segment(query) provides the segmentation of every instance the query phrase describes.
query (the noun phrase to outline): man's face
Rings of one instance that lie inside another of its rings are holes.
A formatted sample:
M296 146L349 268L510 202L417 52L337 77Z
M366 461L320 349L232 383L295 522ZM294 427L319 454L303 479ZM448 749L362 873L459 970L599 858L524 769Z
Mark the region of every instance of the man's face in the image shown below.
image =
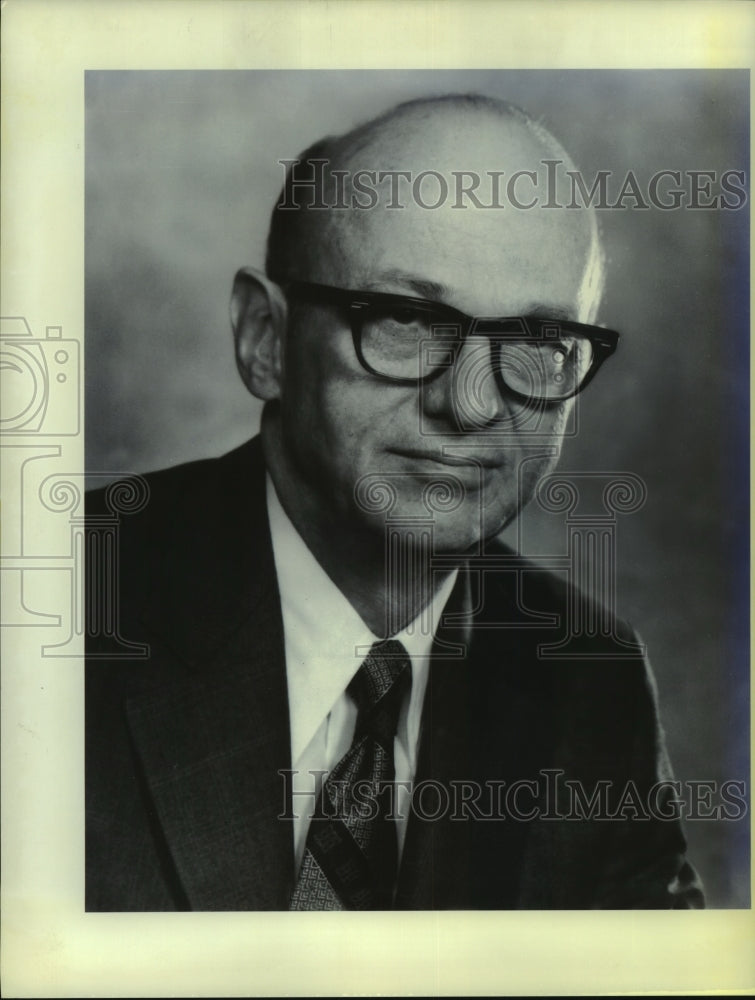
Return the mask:
M501 531L532 496L538 479L555 465L571 403L533 408L499 394L487 366L488 346L475 340L464 347L454 367L423 387L384 383L363 369L356 356L348 317L338 307L304 303L293 310L284 345L278 449L283 482L276 483L288 508L332 526L357 524L382 533L387 511L380 500L393 493L389 519L433 518L436 552L461 553ZM434 299L475 316L514 317L540 313L560 318L585 319L584 281L590 250L590 236L584 213L561 210L452 208L453 199L437 210L423 209L404 194L405 209L384 208L348 213L320 241L300 279L351 289L379 291ZM497 170L537 169L547 152L521 125L487 121L467 124L463 119L448 129L440 117L435 125L426 122L411 133L362 152L359 166L372 169ZM450 487L454 498L443 504L443 485ZM442 486L432 502L431 484Z

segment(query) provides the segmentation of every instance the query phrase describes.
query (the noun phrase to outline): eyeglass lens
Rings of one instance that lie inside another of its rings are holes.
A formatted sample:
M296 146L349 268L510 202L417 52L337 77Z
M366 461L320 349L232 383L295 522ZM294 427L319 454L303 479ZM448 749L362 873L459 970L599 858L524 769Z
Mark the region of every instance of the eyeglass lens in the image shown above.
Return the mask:
M465 379L492 369L510 389L527 398L555 400L568 397L577 391L593 362L593 349L590 340L583 335L561 331L517 338L485 328L484 337L473 332L462 340L462 330L432 313L403 307L386 309L372 308L362 317L361 344L364 361L377 373L393 378L422 379L457 363L463 367Z

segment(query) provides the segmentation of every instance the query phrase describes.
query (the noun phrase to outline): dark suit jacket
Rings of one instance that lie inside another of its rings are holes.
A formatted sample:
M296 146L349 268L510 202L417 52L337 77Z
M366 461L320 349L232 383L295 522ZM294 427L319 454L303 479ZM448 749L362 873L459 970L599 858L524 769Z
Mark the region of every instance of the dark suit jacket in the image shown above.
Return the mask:
M122 516L115 568L121 636L149 645L149 657L140 661L107 658L113 647L92 635L87 661L86 868L87 910L286 910L295 877L290 812L279 770L291 768L282 621L266 512L263 463L258 439L217 460L200 462L149 475L149 503L138 513ZM473 607L474 626L439 627L424 708L417 775L427 792L409 821L396 898L396 908L665 908L703 905L699 884L684 858L685 845L678 821L633 817L631 805L620 818L575 818L575 802L562 780L580 781L586 795L605 788L613 812L629 787L642 796L669 771L657 718L651 674L641 654L617 659L613 643L590 639L580 660L546 660L538 655L538 645L558 637L553 628L519 627L522 604L561 622L570 593L564 581L522 562L523 571L490 573L462 572L448 607L460 613ZM87 507L91 526L104 509L102 494L93 494ZM528 781L506 805L495 799L523 779ZM464 658L439 656L461 640L466 643ZM93 568L89 578L92 598L103 581ZM618 634L631 643L631 632L617 624ZM475 787L487 794L473 802Z

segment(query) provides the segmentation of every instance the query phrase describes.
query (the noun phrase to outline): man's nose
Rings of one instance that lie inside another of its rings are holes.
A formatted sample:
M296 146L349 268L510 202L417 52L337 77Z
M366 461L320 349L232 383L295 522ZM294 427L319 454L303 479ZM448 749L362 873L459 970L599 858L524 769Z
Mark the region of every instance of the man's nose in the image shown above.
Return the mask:
M498 423L508 415L509 408L500 391L497 378L491 363L491 348L489 339L485 337L467 337L456 350L454 363L439 377L423 386L423 410L427 417L450 421L457 430L467 430L488 427Z

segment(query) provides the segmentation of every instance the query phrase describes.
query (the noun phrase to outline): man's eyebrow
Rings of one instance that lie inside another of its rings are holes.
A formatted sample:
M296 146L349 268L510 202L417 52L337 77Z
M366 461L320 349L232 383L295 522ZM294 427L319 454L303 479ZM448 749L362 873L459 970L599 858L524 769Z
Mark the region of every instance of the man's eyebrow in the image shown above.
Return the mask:
M563 307L539 305L533 305L521 311L522 315L534 318L560 320L567 322L574 321L574 316L573 311Z
M441 302L447 301L450 296L449 289L445 285L410 273L395 269L382 272L378 280L369 284L365 290L377 290L380 285L397 283L406 287L420 297ZM548 306L541 303L534 303L515 314L535 318L561 320L566 322L574 320L573 310L563 306Z
M371 283L365 290L377 290L377 286L389 283L398 283L410 289L420 297L441 301L449 295L449 291L447 287L437 282L395 269L391 269L382 273L377 281Z

